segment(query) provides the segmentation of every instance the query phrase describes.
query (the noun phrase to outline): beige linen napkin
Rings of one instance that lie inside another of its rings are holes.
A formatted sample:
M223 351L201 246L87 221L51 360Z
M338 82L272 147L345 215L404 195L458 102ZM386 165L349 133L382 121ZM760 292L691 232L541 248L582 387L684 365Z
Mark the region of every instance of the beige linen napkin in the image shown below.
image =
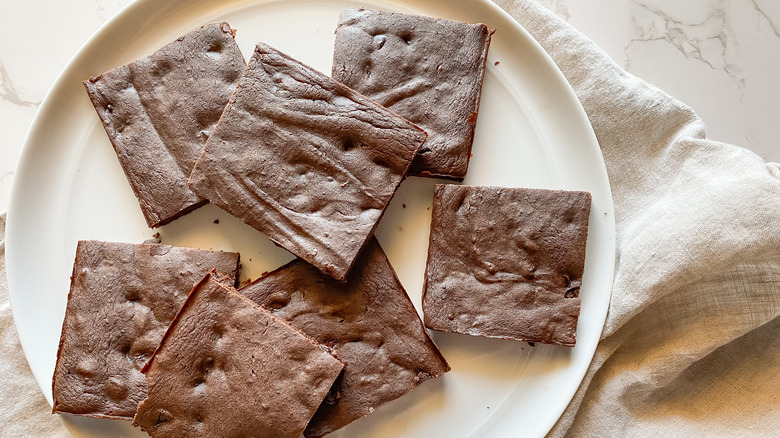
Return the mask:
M558 64L581 100L599 139L613 189L617 231L617 256L612 298L603 337L581 387L550 435L579 437L712 436L776 436L780 427L780 191L780 165L765 162L747 150L706 139L704 125L688 107L619 68L597 46L532 0L495 0L534 35ZM5 437L66 435L40 394L23 357L10 316L2 250L0 253L0 358L0 429Z

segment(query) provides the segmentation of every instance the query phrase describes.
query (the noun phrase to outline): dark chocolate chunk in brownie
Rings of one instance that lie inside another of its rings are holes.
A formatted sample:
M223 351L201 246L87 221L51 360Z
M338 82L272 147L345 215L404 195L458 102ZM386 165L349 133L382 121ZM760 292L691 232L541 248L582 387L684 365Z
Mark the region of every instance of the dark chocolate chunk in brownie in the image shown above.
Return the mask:
M343 279L363 246L368 240L426 136L425 132L409 122L341 84L260 42L256 48L236 91L197 163L189 180L191 186L197 193L265 234L282 247L336 278Z
M474 335L571 346L575 344L580 305L579 290L582 283L591 198L587 192L534 189L437 185L434 194L430 242L423 298L424 321L427 327L436 330Z
M425 129L429 136L410 168L409 174L440 177L463 181L469 163L478 111L488 49L492 33L484 24L468 24L451 20L365 9L343 8L340 16L336 36L332 74L333 78L366 95Z
M158 244L136 244L90 241L82 241L78 244L53 381L54 412L131 420L138 404L145 396L145 379L140 370L153 353L168 326L181 307L193 285L212 269L216 269L235 282L238 271L239 255L233 253L181 248Z
M180 38L147 57L89 79L84 84L118 157L127 178L139 202L148 226L158 227L206 203L188 187L186 181L209 136L217 122L245 67L245 63L228 24L223 22L207 25Z
M139 406L134 422L153 437L280 437L298 438L342 370L344 365L322 347L281 320L207 275L193 290L145 368L149 395Z
M298 259L241 289L241 293L274 313L308 335L331 348L345 364L343 376L336 382L327 398L309 423L305 433L306 437L320 437L370 413L373 409L410 391L426 379L437 377L448 371L449 367L423 326L417 313L377 241L373 237L357 260L345 283L339 282L318 272L314 267Z

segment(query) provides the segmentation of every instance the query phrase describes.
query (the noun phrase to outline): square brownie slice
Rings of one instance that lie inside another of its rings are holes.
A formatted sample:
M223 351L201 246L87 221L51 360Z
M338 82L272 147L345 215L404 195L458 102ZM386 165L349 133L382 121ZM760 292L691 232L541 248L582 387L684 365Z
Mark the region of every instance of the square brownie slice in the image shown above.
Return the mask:
M425 132L406 120L341 84L263 43L259 43L237 88L188 181L197 193L266 235L279 245L337 279L344 279L360 250L367 242L426 136Z
M333 78L371 98L426 130L429 136L410 168L409 175L434 176L462 181L466 174L471 152L489 46L492 33L484 24L469 24L452 20L357 8L342 8L336 33L332 72Z
M235 283L238 272L239 254L233 253L182 248L159 244L137 244L91 241L79 241L76 255L53 379L53 412L131 420L139 403L145 396L145 379L140 370L153 353L167 328L196 282L212 269L216 269Z
M345 363L344 373L332 387L328 396L308 425L304 434L308 437L319 437L334 431L368 414L381 405L414 389L424 380L440 376L449 370L449 366L433 342L376 239L372 238L357 260L345 283L339 282L318 272L314 267L298 259L243 288L239 292L266 308L298 329L331 348L340 360Z
M434 194L430 242L423 297L424 318L426 326L434 330L524 341L574 346L580 307L579 291L583 276L591 199L588 192L535 189L437 185Z
M234 31L225 22L210 24L179 38L151 55L84 81L84 85L114 148L126 176L137 198L146 221L149 227L158 227L206 203L187 186L186 181L209 136L217 122L245 67L244 59L234 39Z
M139 406L134 422L153 437L281 437L298 438L344 366L321 346L217 280L208 274L193 290L145 368L148 387L148 396Z

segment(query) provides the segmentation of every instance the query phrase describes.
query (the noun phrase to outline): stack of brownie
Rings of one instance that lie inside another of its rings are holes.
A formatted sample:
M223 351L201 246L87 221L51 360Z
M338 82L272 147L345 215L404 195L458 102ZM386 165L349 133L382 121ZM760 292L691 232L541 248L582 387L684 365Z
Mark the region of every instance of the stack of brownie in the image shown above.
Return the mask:
M246 64L227 23L210 24L176 40L150 56L85 81L85 85L150 227L159 227L210 201L245 222L299 258L238 290L238 254L171 247L157 242L135 244L83 241L78 245L53 382L54 412L129 420L153 436L242 436L319 437L339 429L451 369L425 329L570 346L575 344L590 203L589 193L437 184L423 302L424 324L373 234L397 188L408 175L464 180L471 151L491 32L485 25L363 9L344 8L338 22L331 78L260 42Z

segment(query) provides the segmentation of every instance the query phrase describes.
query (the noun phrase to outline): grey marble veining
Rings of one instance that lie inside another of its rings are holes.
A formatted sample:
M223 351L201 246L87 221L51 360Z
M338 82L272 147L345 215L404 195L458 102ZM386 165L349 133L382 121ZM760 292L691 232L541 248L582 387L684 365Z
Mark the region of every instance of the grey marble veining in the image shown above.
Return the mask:
M766 0L762 2L757 0L750 0L757 14L764 19L776 37L780 38L780 9L777 1L770 0ZM774 7L774 12L770 12L770 7ZM760 26L762 23L756 23Z
M739 49L731 26L729 22L730 16L724 1L713 2L713 4L689 7L693 13L680 18L665 10L660 2L643 2L637 1L633 3L631 20L635 28L635 34L626 47L626 68L631 70L631 48L636 44L654 41L663 41L676 49L681 55L690 60L699 61L714 70L722 70L743 91L746 79L741 74L736 53Z
M12 79L8 73L3 63L2 59L0 59L0 100L4 101L16 106L32 107L36 107L40 105L40 101L36 101L26 100L15 87Z
M780 87L776 78L780 77L780 2L768 0L592 0L585 2L575 0L543 0L541 3L594 40L619 64L631 73L661 88L693 108L708 126L709 138L747 147L769 161L780 161L780 109L776 104L780 99Z

